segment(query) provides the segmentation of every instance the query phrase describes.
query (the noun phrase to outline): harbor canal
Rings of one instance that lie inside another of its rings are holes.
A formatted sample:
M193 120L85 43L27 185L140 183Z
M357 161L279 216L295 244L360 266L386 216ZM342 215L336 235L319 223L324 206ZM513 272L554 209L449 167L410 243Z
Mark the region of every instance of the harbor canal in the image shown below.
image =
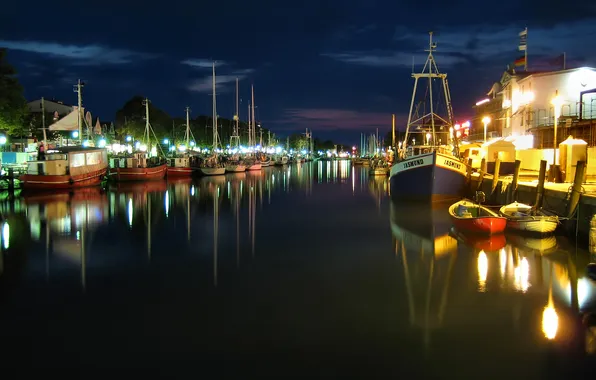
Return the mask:
M349 161L327 161L267 168L260 171L198 179L111 185L106 191L92 188L70 193L32 194L2 204L2 254L0 258L0 326L4 368L17 367L24 372L48 368L135 368L168 377L208 374L210 378L268 376L330 377L346 375L367 378L405 376L415 378L558 378L564 375L593 378L596 327L590 327L586 312L596 311L596 285L584 275L591 253L562 236L540 238L512 235L480 239L452 231L446 206L400 204L390 201L388 177L369 178L367 168L352 167Z

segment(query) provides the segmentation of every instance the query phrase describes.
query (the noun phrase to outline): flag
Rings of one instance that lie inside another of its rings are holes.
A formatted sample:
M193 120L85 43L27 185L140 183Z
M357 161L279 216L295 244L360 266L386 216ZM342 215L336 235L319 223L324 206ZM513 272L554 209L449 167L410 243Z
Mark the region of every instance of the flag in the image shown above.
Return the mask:
M526 64L526 60L525 56L521 56L523 57L520 57L514 61L514 66L525 66Z
M527 27L525 30L519 33L520 40L519 43L519 51L526 51L527 49L527 36L528 32Z
M549 59L548 63L552 66L556 66L558 67L565 68L565 53L563 53L553 58Z

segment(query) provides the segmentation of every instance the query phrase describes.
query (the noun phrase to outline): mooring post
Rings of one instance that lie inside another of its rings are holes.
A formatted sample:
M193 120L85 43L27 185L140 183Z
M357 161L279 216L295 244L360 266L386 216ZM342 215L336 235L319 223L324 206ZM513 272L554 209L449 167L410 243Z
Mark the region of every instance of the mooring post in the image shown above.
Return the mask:
M497 199L496 188L499 181L500 163L500 159L497 158L495 161L494 171L493 176L493 180L492 184L491 195L492 201L499 203Z
M521 164L521 160L516 160L515 163L514 172L512 182L509 189L507 203L510 203L517 200L517 190L519 173Z
M536 194L535 207L537 208L541 208L542 206L543 197L544 189L544 185L546 177L546 171L547 161L545 160L541 160L540 165L539 175L538 182L536 190Z
M566 215L569 219L573 215L575 211L578 206L581 195L581 190L584 179L585 173L586 161L578 161L577 163L574 181L573 183L569 201L567 205Z
M8 189L10 193L13 193L14 191L14 169L12 168L8 168Z
M486 174L487 168L486 159L484 158L482 158L480 168L480 173L479 171L480 176L479 177L479 181L477 186L476 191L481 191L482 189L482 185Z

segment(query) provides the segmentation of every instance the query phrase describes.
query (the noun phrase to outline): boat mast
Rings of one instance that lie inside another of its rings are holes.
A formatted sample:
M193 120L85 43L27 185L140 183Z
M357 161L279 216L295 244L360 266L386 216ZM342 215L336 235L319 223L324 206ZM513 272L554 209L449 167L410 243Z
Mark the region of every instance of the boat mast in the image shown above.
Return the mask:
M253 140L256 146L256 130L255 115L254 96L254 85L251 84L251 97L252 115L251 113L252 121L252 126L253 126L252 130L253 136Z
M247 116L248 124L248 146L249 150L252 145L252 141L251 122L251 106L252 105L248 104L248 118Z
M185 137L186 141L186 145L187 149L189 149L190 137L190 129L189 118L190 108L188 107L186 107L186 135Z
M212 92L213 92L212 96L213 114L212 118L213 126L212 124L213 130L213 148L214 152L217 149L218 145L217 119L216 102L216 83L215 64L217 63L213 60L212 71Z
M235 122L235 129L231 140L231 147L233 148L234 146L238 147L240 146L239 135L239 80L240 79L236 78L236 109L234 117Z
M150 140L150 131L149 110L149 102L148 98L145 98L145 113L146 113L145 117L146 123L144 135L144 143L148 145ZM150 152L150 147L148 146L147 147L147 148Z
M429 88L430 112L431 116L431 124L433 145L436 145L435 126L434 110L433 99L433 88L432 84L433 76L433 72L432 67L435 66L434 59L432 55L433 50L436 48L436 44L433 45L432 38L434 32L429 32L429 51L428 49L429 54L428 59L429 63L429 74L428 78ZM438 75L438 69L437 72Z
M41 98L42 116L42 122L43 138L43 142L47 150L47 138L46 134L45 115L45 102L44 97Z

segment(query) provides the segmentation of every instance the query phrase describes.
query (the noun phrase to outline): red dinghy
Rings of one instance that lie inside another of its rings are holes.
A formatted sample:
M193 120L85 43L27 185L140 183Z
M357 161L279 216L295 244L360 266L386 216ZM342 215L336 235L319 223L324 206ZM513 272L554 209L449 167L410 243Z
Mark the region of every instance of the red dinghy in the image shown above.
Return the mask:
M461 231L465 231L477 234L488 235L503 233L506 227L507 219L501 216L487 208L468 200L462 200L451 205L449 209L449 213L456 228Z

